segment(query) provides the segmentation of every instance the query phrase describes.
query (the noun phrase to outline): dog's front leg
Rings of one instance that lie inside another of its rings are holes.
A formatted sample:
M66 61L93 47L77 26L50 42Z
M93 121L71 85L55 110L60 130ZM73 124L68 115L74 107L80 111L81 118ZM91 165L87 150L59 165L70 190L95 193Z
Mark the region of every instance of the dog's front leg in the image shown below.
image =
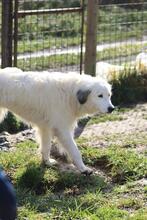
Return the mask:
M37 133L39 143L40 147L40 151L42 159L42 162L46 165L53 165L57 163L56 160L55 160L51 158L50 158L51 142L51 137L52 137L50 133L50 130L48 128L42 127L44 128L38 128Z
M79 170L82 173L86 175L88 175L92 174L92 169L89 168L85 166L85 164L83 162L81 154L75 142L71 133L67 131L61 132L59 130L58 134L58 138L63 147L64 147L72 160L74 164Z

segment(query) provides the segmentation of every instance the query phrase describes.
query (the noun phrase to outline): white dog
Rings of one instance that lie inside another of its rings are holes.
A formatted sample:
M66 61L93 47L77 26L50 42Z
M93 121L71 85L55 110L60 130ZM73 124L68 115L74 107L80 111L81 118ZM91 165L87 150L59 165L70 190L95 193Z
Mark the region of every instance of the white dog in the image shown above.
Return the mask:
M50 157L51 140L55 135L76 166L81 172L88 175L92 173L92 170L84 165L81 155L73 138L73 132L77 119L86 115L91 115L95 113L110 113L115 109L111 102L111 86L106 81L100 80L98 78L85 75L56 73L50 74L47 72L23 72L16 68L5 68L0 71L0 119L2 121L7 111L7 109L11 111L33 126L37 127L38 134L40 142L39 143L43 162L49 165L52 160Z

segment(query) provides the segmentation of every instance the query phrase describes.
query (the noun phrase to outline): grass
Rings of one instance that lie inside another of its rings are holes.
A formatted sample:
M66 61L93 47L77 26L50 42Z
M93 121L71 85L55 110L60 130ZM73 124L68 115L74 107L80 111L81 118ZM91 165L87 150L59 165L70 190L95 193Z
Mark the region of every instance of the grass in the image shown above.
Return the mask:
M88 125L96 124L108 121L121 121L127 119L123 117L123 116L118 114L116 110L115 112L109 115L103 114L105 115L100 115L92 117L91 119L88 123Z
M80 43L80 37L73 38L65 37L60 38L50 37L50 39L43 39L35 40L37 39L29 40L29 39L22 41L18 41L18 51L20 54L25 53L35 52L45 50L51 50L55 48L55 43L56 45L56 49L60 49L74 46L78 46Z
M147 43L139 44L133 44L127 43L123 45L119 44L121 45L117 46L112 48L104 49L103 51L97 52L97 60L102 61L100 60L104 60L111 59L111 60L116 59L120 57L122 58L124 57L136 55L142 51L142 47L143 48L147 46Z
M131 150L121 148L117 146L111 146L113 147L109 147L109 149L100 150L96 148L93 149L84 147L82 150L85 160L85 162L92 166L102 166L106 173L112 178L114 182L121 182L125 181L129 178L130 179L138 179L142 177L147 176L146 170L147 166L147 162L145 157L141 156L139 156Z
M146 194L147 190L145 186L139 184L139 180L147 177L147 162L145 154L138 155L134 150L138 144L138 140L137 139L132 142L133 136L124 136L124 139L122 145L116 145L109 142L110 139L107 140L108 148L99 148L91 147L91 142L85 138L81 138L77 139L77 143L82 153L85 163L92 167L99 172L90 177L82 176L81 174L69 171L63 172L57 167L53 167L49 168L45 167L40 164L40 159L37 153L37 147L36 143L30 141L26 141L17 145L12 151L0 153L0 159L1 163L14 185L16 190L18 201L18 219L22 220L26 218L31 220L40 219L62 219L67 220L71 219L110 220L128 219L129 220L144 220L147 218L146 199ZM139 140L141 144L145 143L143 138ZM130 143L130 147L126 148L127 143ZM116 142L120 137L116 136L115 138Z
M68 54L64 55L54 55L47 57L49 56L43 57L43 56L38 58L24 59L24 60L22 59L18 60L18 67L27 71L28 70L32 70L36 71L37 70L39 71L45 69L55 69L63 67L70 65L70 66L75 65L80 65L79 56L80 55Z
M98 124L99 123L104 123L108 121L120 121L125 120L128 118L124 117L123 113L126 112L132 111L131 110L131 108L127 107L129 108L124 108L120 107L122 108L116 108L114 112L110 114L100 114L90 117L86 117L79 120L78 125L82 127L85 127L86 123L88 125ZM144 114L143 117L145 118Z

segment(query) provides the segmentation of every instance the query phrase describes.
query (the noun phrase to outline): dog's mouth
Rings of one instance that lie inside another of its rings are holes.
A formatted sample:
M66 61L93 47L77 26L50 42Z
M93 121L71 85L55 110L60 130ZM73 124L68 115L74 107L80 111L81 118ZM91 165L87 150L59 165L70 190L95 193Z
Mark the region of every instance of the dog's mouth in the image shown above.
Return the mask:
M115 109L115 107L113 106L109 106L106 111L100 111L93 115L96 116L107 114L111 114Z

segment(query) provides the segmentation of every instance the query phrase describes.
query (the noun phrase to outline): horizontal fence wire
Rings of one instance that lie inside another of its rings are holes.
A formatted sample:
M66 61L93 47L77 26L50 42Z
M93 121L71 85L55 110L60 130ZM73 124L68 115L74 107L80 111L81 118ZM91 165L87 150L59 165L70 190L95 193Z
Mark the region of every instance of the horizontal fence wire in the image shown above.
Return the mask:
M145 49L147 45L147 2L137 3L138 2L134 3L113 4L105 5L99 5L98 21L97 40L98 45L97 48L97 61L100 62L100 61L107 62L111 64L125 64L125 65L134 63L137 55Z
M80 67L80 55L81 33L81 15L82 11L81 7L53 9L49 8L49 1L26 1L19 1L18 14L18 29L17 40L18 38L17 47L17 66L25 70L38 70L63 71L74 70L79 71Z
M64 8L50 9L46 9L34 10L30 10L18 11L18 17L23 17L29 15L37 15L42 14L40 15L45 14L53 14L66 13L81 12L82 9L80 7L76 7L74 8Z

